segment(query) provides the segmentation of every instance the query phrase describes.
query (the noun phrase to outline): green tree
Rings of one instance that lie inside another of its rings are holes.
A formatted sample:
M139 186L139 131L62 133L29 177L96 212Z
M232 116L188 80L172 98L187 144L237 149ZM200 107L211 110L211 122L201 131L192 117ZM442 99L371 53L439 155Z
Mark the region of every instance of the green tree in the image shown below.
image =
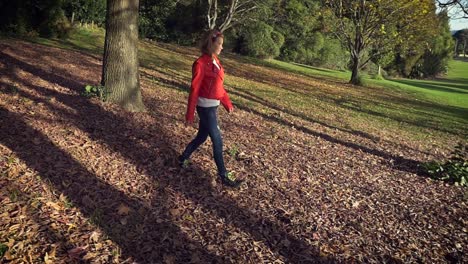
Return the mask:
M17 1L0 1L0 30L2 31L21 35L31 31L39 32L40 35L46 37L66 37L70 27L62 8L62 0L19 0Z
M448 62L451 58L453 53L453 49L454 45L450 30L449 22L449 18L446 11L442 11L437 15L438 25L438 33L433 37L429 43L429 48L425 52L420 62L421 68L420 70L425 77L434 77L442 73L446 72L448 66Z
M284 38L283 35L277 32L270 26L263 22L259 22L251 25L247 27L241 34L241 39L240 50L241 54L259 58L272 58L277 57L280 53L280 49L284 42Z
M311 64L320 57L320 51L324 45L324 37L320 31L320 7L318 1L308 0L279 0L273 7L273 15L271 19L273 27L285 37L285 43L281 51L281 59L285 60Z
M403 37L408 29L419 27L429 20L431 13L435 13L435 6L432 0L399 1L387 0L370 1L362 0L355 1L349 0L324 0L324 3L329 9L333 15L331 19L336 19L335 35L349 51L352 74L350 83L359 85L361 83L359 75L359 71L370 61L381 53L386 51L388 45L394 45L405 41ZM369 53L368 50L372 48L378 52Z
M139 0L107 0L106 30L101 83L105 88L108 100L118 104L130 111L143 111L145 108L142 99L139 80L138 65L139 65L138 56L138 16Z
M139 21L139 27L140 37L168 41L171 29L168 25L168 18L176 12L177 1L172 0L140 0Z
M66 12L67 18L68 16L73 24L76 20L82 23L87 23L96 24L100 26L104 25L106 14L106 0L64 0L64 8Z

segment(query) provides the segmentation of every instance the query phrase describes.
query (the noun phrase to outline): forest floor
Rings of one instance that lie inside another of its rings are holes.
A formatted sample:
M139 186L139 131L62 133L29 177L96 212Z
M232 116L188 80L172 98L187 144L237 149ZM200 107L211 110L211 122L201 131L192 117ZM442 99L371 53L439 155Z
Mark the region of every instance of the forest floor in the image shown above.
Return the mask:
M11 39L2 39L0 45L0 247L4 263L358 263L468 263L468 194L465 188L429 179L421 174L420 163L430 160L446 158L457 142L466 140L468 109L429 102L395 90L351 86L345 83L323 80L239 61L232 54L220 58L227 72L226 85L237 109L230 115L220 108L220 121L223 134L227 167L246 182L238 190L231 190L221 185L217 178L209 140L196 152L188 169L178 169L175 159L196 132L196 128L183 126L192 62L197 56L197 50L162 44L142 42L141 86L147 113L129 113L95 98L89 99L81 95L84 85L99 83L102 59L96 53L47 46Z

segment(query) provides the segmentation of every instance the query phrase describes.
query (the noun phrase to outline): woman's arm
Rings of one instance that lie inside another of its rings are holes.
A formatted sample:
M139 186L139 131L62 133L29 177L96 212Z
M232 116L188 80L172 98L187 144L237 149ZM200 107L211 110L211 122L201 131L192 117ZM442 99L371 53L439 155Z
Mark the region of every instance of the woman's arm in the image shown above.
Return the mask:
M195 113L195 109L199 95L200 89L204 75L202 63L197 60L193 65L192 68L192 79L187 109L186 116L185 118L187 123L192 123L194 119Z

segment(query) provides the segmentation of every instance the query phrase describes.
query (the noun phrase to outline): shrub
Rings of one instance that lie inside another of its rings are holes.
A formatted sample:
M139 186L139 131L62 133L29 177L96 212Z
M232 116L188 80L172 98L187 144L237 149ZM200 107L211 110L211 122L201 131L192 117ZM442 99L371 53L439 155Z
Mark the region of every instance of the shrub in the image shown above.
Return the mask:
M468 186L468 144L458 143L451 155L449 160L443 163L435 161L428 162L422 165L424 172L428 174L431 178L446 181L452 183L456 185L464 186Z
M240 53L244 55L260 58L272 58L277 57L280 53L280 48L279 44L284 41L284 37L278 32L272 33L274 32L272 27L263 22L259 22L249 26L243 34L242 38L243 40L240 46Z
M93 97L97 97L103 101L106 101L108 93L105 91L105 87L100 85L95 86L91 85L87 85L84 88L84 92L83 90L82 95L89 98Z

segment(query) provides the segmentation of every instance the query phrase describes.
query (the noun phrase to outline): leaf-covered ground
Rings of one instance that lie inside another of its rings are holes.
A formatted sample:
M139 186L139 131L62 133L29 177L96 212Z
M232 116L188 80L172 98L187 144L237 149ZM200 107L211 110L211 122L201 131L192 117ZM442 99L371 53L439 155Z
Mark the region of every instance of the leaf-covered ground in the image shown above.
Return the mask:
M395 119L402 126L410 125L419 126L431 136L419 140L411 138L405 130L367 122L352 122L351 110L373 105L372 92L392 106L395 95L366 88L364 92L355 87L247 64L240 65L231 57L224 59L228 75L227 84L238 108L231 116L220 110L227 166L247 182L238 190L225 189L217 179L209 141L194 155L190 167L182 171L175 165L175 158L194 135L196 129L182 125L190 79L190 62L197 56L194 50L173 48L167 60L151 61L151 57L142 58L141 74L144 100L148 109L147 113L129 113L95 99L88 99L80 95L85 84L94 84L100 79L101 63L99 56L12 40L1 40L0 48L0 251L5 251L2 261L8 263L68 263L72 262L109 263L355 263L467 263L467 228L468 214L466 189L431 180L418 174L418 165L423 161L441 157L451 149L446 138L464 139L463 134L445 133L445 139L437 140L441 127L429 122L411 124ZM290 108L282 104L284 97L266 100L260 93L274 93L270 85L316 98L316 105L307 104L301 112L300 102L294 101ZM336 101L336 94L353 96L354 100ZM466 123L453 121L457 132L466 129ZM314 107L323 114L315 117L313 109L306 107ZM254 91L246 90L249 84L260 88ZM344 107L329 107L341 102ZM153 50L166 48L161 44ZM170 70L183 67L185 71ZM157 66L167 62L166 68Z

